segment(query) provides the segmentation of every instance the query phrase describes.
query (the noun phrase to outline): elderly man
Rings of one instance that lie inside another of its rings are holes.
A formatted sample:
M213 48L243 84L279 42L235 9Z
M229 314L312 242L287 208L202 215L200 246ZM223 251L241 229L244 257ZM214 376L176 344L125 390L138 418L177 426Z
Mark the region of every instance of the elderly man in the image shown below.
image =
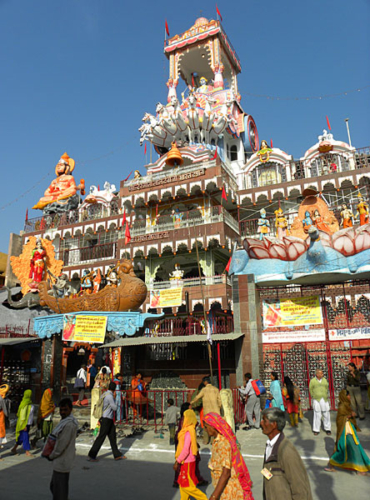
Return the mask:
M331 435L331 422L330 417L329 394L329 385L327 380L324 376L322 369L316 369L316 376L310 381L309 390L312 399L313 417L313 433L316 437L320 431L322 417L323 419L323 427L327 435Z
M290 441L286 438L282 432L285 426L285 416L284 412L277 408L269 408L262 412L261 428L263 433L268 437L265 453L262 474L264 476L263 483L263 496L264 500L312 500L312 496L310 484L308 476L302 460L299 453Z
M244 430L249 430L254 428L259 429L260 427L260 397L256 395L256 393L253 388L252 383L253 379L251 373L245 373L245 384L246 384L244 388L239 388L239 392L244 396L245 404L245 408L247 420L247 426ZM255 417L255 421L253 421L253 413Z

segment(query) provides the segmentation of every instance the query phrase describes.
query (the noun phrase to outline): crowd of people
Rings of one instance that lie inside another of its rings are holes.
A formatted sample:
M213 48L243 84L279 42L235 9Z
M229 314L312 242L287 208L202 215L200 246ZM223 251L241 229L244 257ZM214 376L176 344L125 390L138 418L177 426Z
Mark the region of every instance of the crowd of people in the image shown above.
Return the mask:
M171 445L175 455L173 487L179 488L181 500L192 498L202 500L253 500L252 481L235 433L234 418L230 418L222 399L222 393L230 390L219 391L211 382L210 377L205 377L190 401L182 404L181 408L176 407L172 398L168 399L164 423L168 426ZM249 373L245 373L245 384L239 388L245 407L246 423L245 430L260 429L267 439L263 462L263 496L265 500L290 499L310 500L312 496L307 472L299 453L283 431L288 421L292 427L297 427L302 413L299 389L287 375L280 384L277 372L271 372L271 382L264 399L260 397L265 390L262 384ZM75 456L75 443L79 428L78 422L72 414L73 404L69 398L64 398L59 402L60 421L54 429L53 417L56 409L51 388L44 390L36 418L31 389L25 390L17 411L15 434L15 443L10 452L16 456L18 446L22 446L27 457L35 457L31 452L41 438L44 442L42 456L53 462L53 472L50 487L54 500L68 500L69 476ZM115 422L120 421L126 406L121 403L128 396L134 413L139 411L146 387L140 373L134 376L131 382L130 396L124 395L122 374L112 375L107 366L98 370L88 379L85 365L81 365L76 378L83 380L83 385L75 384L79 394L75 407L81 404L81 388L85 389L88 384L91 388L92 416L96 419L98 432L88 455L89 462L97 462L100 449L108 436L115 461L126 459L118 448ZM331 473L341 469L355 471L361 475L370 475L370 460L361 444L356 417L363 421L365 415L360 389L360 375L354 364L350 363L344 389L339 394L339 401L336 419L336 435L334 452L324 470ZM331 435L329 385L321 369L317 369L309 385L313 412L312 431L314 436L318 436L322 426L326 435ZM212 446L211 458L208 465L211 473L213 492L208 498L198 486L207 486L208 482L200 473L199 435L203 435L203 443ZM7 443L5 417L9 416L8 386L3 384L0 388L0 447ZM37 431L35 437L30 441L30 429L37 420ZM261 410L262 399L265 406Z

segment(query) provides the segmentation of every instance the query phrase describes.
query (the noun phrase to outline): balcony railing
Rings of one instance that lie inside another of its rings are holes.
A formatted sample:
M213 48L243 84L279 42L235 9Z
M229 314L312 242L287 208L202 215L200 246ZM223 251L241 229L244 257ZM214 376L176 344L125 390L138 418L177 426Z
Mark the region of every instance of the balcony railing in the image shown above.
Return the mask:
M56 258L62 260L63 260L65 266L70 266L93 262L96 261L103 260L116 259L117 243L108 243L106 244L98 245L91 247L85 247L70 249L63 249L56 253Z
M118 215L120 212L117 199L114 199L114 204L112 201L109 207L107 207L101 204L93 204L82 210L80 209L72 210L62 214L55 214L29 219L25 221L24 230L27 233L31 232L52 230L76 223L82 223L80 222L95 220Z
M177 229L188 228L195 226L220 222L224 222L232 228L235 232L239 233L238 223L222 206L214 206L207 209L202 208L185 212L181 212L173 214L162 215L152 219L144 220L135 219L130 235L135 236Z
M156 333L149 333L148 337L165 337L184 336L199 335L204 334L204 329L202 326L203 316L198 319L194 317L188 317L187 319L181 318L165 318L165 319L153 322L148 322L148 326L147 331ZM232 333L234 329L233 315L229 315L227 316L214 316L210 322L212 334L225 334Z
M189 287L200 286L200 278L199 278L174 279L174 280L158 282L151 283L147 285L149 290L167 289L177 287ZM219 276L206 277L202 277L202 285L206 286L209 285L222 284L226 284L231 286L231 281L229 277L225 275L217 275Z

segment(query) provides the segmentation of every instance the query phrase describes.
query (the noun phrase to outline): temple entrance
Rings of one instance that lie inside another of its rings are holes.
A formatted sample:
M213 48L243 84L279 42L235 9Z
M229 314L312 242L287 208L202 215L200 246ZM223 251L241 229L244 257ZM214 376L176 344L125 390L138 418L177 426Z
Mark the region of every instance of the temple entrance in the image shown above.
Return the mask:
M63 392L66 394L72 394L76 392L74 385L77 373L83 363L87 367L89 364L89 360L95 358L97 350L87 343L75 343L72 347L66 343L63 350L63 361L62 380Z

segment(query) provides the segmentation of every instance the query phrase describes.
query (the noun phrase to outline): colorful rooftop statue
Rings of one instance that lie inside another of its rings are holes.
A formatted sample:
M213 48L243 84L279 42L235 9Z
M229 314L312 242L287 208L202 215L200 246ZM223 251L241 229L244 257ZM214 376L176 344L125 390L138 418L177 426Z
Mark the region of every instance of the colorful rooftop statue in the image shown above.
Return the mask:
M268 219L266 217L266 211L267 210L263 209L260 212L261 218L258 219L258 232L260 235L259 239L262 240L264 236L270 233L270 223Z
M77 208L79 203L79 196L76 194L79 189L84 196L85 183L82 178L78 187L72 174L75 167L75 161L69 157L67 153L64 153L55 168L55 172L57 176L51 183L44 195L33 208L36 209L43 210L44 214L60 213Z
M369 207L368 203L365 202L361 194L358 195L359 199L359 203L357 206L357 212L359 215L360 220L360 224L361 226L369 222Z

